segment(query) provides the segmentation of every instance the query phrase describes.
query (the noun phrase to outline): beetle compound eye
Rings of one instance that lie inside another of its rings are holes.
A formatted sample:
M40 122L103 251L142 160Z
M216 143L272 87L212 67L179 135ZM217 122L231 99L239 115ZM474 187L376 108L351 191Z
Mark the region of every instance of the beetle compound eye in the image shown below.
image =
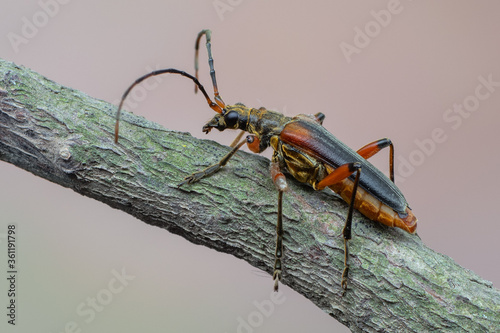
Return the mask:
M236 126L239 117L238 113L234 111L231 111L224 115L225 122L227 127L232 128Z

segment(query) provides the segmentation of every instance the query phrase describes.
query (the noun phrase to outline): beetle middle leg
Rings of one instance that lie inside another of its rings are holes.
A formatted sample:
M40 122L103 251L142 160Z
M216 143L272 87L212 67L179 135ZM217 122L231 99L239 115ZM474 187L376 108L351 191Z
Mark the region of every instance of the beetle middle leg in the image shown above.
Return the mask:
M320 190L337 183L348 177L356 171L356 175L353 186L351 198L349 205L348 212L343 230L344 246L344 268L341 279L341 286L344 294L347 289L347 285L349 268L348 259L349 259L348 242L352 237L352 218L356 196L361 170L361 165L359 162L349 163L340 166L333 171L315 185L314 188Z

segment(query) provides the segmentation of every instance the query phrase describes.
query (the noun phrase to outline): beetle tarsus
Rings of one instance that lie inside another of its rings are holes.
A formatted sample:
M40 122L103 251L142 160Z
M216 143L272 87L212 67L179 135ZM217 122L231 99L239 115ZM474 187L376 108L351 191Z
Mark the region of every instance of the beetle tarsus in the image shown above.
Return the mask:
M276 259L275 262L273 275L274 285L274 291L277 292L279 288L279 282L281 281L282 273L281 265L281 261L280 259Z
M344 296L347 290L348 273L349 269L349 265L345 263L345 266L342 275L341 282L341 286L343 290L342 292L342 296Z
M221 167L222 166L219 163L212 165L202 171L196 172L184 178L185 179L176 186L179 187L187 183L187 184L191 184L197 182L203 178L211 175L218 171Z

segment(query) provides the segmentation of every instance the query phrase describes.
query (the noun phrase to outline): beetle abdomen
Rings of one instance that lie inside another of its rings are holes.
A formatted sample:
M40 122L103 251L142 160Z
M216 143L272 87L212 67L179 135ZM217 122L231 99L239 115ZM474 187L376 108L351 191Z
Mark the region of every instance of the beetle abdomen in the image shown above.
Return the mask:
M354 208L360 211L365 216L370 219L391 227L398 227L410 233L414 233L417 225L417 219L409 208L406 208L406 214L400 214L381 202L368 192L362 188L358 187L354 204ZM329 187L343 198L348 203L350 204L354 182L348 178Z

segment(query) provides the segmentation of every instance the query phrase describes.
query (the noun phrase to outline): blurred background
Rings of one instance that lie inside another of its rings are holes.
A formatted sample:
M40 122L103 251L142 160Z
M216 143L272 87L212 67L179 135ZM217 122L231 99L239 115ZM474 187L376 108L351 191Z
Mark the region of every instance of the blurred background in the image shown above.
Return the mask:
M498 41L500 3L496 1L433 1L387 0L364 2L340 1L272 1L210 0L206 1L156 0L132 1L4 0L0 17L0 57L32 69L57 82L82 91L93 97L115 103L133 80L153 69L173 67L193 73L194 41L200 29L213 29L212 47L219 88L224 101L277 110L288 115L320 112L326 113L325 127L354 149L386 136L395 143L397 182L419 220L418 234L429 247L450 257L499 287L500 281L497 204L500 183L499 168L500 45ZM229 255L218 253L151 226L103 204L46 181L0 161L0 271L6 272L6 234L9 223L18 225L18 325L8 325L2 310L1 330L12 332L193 332L305 332L349 332L346 328L286 286L270 313L262 313L256 305L272 300L272 277ZM200 127L214 114L202 97L193 94L193 82L177 76L167 76L151 81L145 95L132 96L127 109L170 128L206 138ZM200 79L211 92L205 47L200 48ZM229 145L235 134L212 132L208 138ZM372 162L387 173L387 152L381 152ZM6 305L6 279L0 278L0 304Z

